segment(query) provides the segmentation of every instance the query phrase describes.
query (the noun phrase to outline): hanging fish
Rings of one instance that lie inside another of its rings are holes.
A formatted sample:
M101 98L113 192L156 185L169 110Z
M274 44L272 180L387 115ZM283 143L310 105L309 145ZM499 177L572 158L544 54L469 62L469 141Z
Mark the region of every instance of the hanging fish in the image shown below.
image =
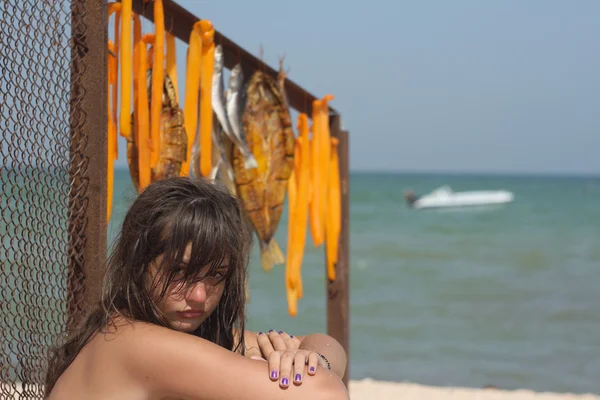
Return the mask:
M162 102L162 108L159 123L160 125L159 130L161 147L159 150L159 157L156 166L151 169L151 178L152 182L180 175L181 167L187 156L187 137L184 125L183 112L177 103L174 85L169 76L165 74L164 79ZM136 190L139 191L139 175L140 171L138 167L138 146L135 135L131 135L128 139L128 157L130 173ZM147 69L147 83L148 93L151 93L152 75L152 69ZM135 118L131 117L132 128L132 132L135 132L134 122ZM147 103L150 104L150 98Z
M230 76L226 101L226 106L227 116L229 120L232 131L230 137L236 146L240 151L244 159L244 169L257 168L258 165L256 159L250 150L246 139L246 135L242 123L242 117L246 103L246 93L244 89L244 79L241 64L237 64L232 70Z
M216 179L226 185L232 195L237 196L237 191L234 180L234 175L233 168L231 163L233 150L234 146L233 143L226 135L222 134L221 136L222 142L222 146L224 150L224 155L226 158L222 160L217 172Z
M176 91L172 81L169 76L165 74L162 106L159 123L160 145L158 160L156 166L153 170L152 177L153 181L180 176L181 167L187 156L187 137L184 125L184 117L182 109L178 106Z
M215 46L214 55L214 65L212 83L212 106L214 113L213 126L219 125L219 128L213 131L214 135L213 140L218 147L219 145L220 162L216 175L216 179L222 181L230 190L235 195L235 186L233 183L233 172L231 164L233 145L231 139L233 136L231 124L227 115L223 73L224 61L224 56L221 44Z
M212 82L212 108L225 134L230 137L232 136L232 130L230 122L227 115L223 73L224 57L221 45L216 45L214 53L214 66Z
M219 123L214 113L214 119L213 126L217 127L214 132L213 140L218 150L218 158L219 162L216 169L214 179L224 183L229 190L234 196L237 193L234 182L234 178L233 169L231 164L233 147L233 143L228 136L224 134L222 127Z
M213 121L211 134L213 147L211 145L211 160L212 166L210 174L204 178L212 180L216 179L219 169L222 168L225 152L223 148L221 127L213 112ZM200 178L204 176L201 174L200 165L201 165L200 136L199 130L197 130L192 150L191 170L195 178Z
M257 168L249 169L245 167L244 158L240 149L235 147L233 157L234 178L239 196L260 240L261 262L263 270L267 272L277 264L283 264L285 260L279 246L273 238L280 220L289 179L293 169L294 155L294 136L287 107L282 93L274 79L258 70L250 79L247 89L247 101L243 115L243 127L249 147L257 162Z

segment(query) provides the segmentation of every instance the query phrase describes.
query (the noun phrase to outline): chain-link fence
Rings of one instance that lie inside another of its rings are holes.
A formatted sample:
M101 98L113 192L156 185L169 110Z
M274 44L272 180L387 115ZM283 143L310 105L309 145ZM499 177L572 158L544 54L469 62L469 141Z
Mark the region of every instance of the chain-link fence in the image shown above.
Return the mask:
M90 142L89 113L85 98L92 96L104 98L106 92L95 92L85 85L86 76L97 70L100 90L105 85L104 64L89 61L90 46L89 13L96 12L96 31L102 33L102 0L0 0L0 52L0 129L2 133L0 147L0 399L41 399L49 347L55 343L80 316L85 293L86 247L91 244L85 232L90 222L89 209L105 204L90 196L90 152L102 153L102 149L89 147L103 141ZM106 119L105 108L101 107L96 111ZM91 243L100 248L104 243Z

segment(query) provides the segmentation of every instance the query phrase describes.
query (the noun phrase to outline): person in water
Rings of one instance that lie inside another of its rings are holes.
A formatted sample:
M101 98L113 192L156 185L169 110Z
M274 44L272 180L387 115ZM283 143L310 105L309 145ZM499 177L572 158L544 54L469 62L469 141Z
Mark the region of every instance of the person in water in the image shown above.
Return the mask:
M405 191L405 198L409 207L412 207L414 204L419 198L419 196L417 196L413 190L409 189Z
M346 367L346 355L340 344L328 335L314 334L303 337L294 337L283 332L256 333L245 331L245 285L252 235L238 200L221 184L181 177L159 181L148 186L131 205L107 262L100 303L83 319L80 326L52 351L46 376L45 397L52 400L79 399L149 400L158 399L348 399L348 393L341 379Z

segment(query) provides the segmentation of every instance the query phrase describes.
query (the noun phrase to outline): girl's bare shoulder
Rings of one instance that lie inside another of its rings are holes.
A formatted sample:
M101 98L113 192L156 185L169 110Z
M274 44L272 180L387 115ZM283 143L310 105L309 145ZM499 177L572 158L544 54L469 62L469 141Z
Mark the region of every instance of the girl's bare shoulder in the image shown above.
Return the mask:
M138 360L141 353L148 356L143 358L155 356L158 357L163 353L159 352L151 352L158 346L174 347L189 346L190 341L195 342L202 339L151 323L133 320L120 316L114 318L104 327L100 330L94 339L95 346L101 348L105 351L110 352L115 358L124 359L127 363L136 362L130 357L135 356Z

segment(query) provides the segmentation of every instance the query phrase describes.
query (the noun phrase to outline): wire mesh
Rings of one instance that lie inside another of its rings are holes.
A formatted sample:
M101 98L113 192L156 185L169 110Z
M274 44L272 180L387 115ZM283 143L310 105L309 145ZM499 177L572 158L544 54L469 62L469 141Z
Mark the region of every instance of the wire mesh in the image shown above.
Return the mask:
M0 56L0 131L0 188L0 399L42 399L48 349L62 336L81 310L83 287L83 257L87 181L84 177L87 163L84 151L87 141L82 125L86 117L79 107L86 93L78 89L83 55L78 37L85 34L85 20L73 16L85 14L85 1L75 0L1 0Z

